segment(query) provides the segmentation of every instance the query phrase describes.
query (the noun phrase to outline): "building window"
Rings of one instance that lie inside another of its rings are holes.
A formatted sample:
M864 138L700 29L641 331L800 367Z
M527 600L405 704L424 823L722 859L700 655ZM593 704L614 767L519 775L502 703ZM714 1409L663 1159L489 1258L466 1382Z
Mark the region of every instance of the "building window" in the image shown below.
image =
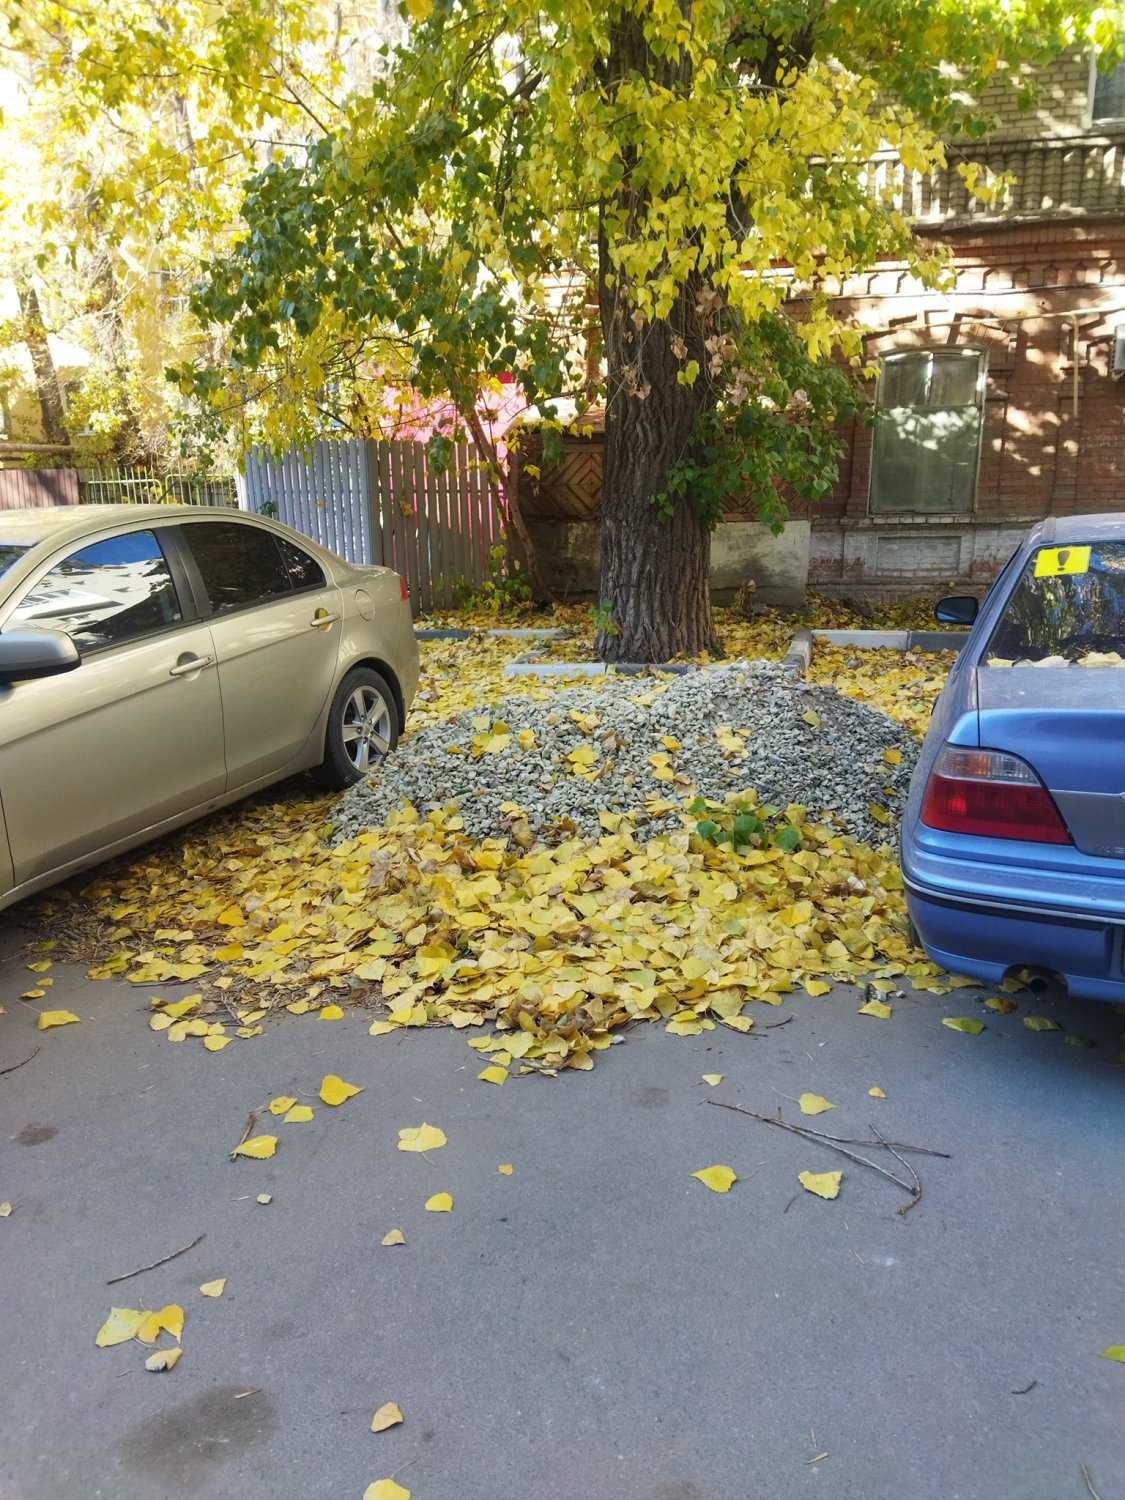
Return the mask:
M870 509L873 514L908 513L966 513L973 509L981 440L985 356L972 350L933 350L888 356L883 363L879 384L873 444Z
M1125 64L1107 73L1100 72L1095 65L1092 69L1092 81L1090 115L1092 123L1125 120Z

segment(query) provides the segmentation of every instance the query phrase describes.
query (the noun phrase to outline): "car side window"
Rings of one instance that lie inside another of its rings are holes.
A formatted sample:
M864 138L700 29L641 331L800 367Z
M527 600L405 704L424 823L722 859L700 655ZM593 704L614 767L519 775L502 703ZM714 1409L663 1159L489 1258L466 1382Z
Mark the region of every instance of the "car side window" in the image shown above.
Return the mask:
M291 592L293 587L282 552L273 534L250 525L225 522L201 522L182 525L179 534L188 547L197 564L212 611L216 614L229 613Z
M277 540L286 564L294 589L299 590L324 587L326 583L325 575L319 564L310 556L287 539L279 537Z
M32 585L9 617L9 623L57 628L70 635L81 652L86 653L128 642L164 629L183 620L171 573L153 531L136 531L89 544L66 557Z

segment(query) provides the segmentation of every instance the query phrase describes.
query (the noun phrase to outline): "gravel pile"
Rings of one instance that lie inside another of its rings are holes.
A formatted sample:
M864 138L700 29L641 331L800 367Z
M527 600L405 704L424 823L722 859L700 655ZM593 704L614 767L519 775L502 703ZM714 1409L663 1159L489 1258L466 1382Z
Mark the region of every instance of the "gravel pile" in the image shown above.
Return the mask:
M807 683L776 663L740 662L667 679L609 678L597 689L580 686L560 689L544 702L512 696L481 712L466 712L418 731L380 768L369 784L359 784L344 795L338 807L336 839L348 838L409 801L421 814L455 803L471 839L506 834L511 827L511 804L518 804L536 834L569 819L581 835L599 836L599 811L630 812L649 837L682 826L676 813L645 815L645 802L660 797L678 806L698 793L717 802L752 788L761 803L803 803L814 817L832 813L841 829L868 843L888 842L919 750L908 732L891 718L828 687ZM871 814L872 804L892 814L886 823Z

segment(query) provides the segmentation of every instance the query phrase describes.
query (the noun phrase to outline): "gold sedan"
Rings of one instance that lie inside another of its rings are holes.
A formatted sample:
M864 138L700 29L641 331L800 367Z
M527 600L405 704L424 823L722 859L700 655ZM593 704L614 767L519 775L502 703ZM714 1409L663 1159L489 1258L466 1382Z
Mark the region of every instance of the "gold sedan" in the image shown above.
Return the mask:
M72 873L307 768L328 787L341 788L363 778L395 746L418 682L418 656L405 580L389 569L351 566L284 525L232 511L184 505L50 507L0 513L0 909Z

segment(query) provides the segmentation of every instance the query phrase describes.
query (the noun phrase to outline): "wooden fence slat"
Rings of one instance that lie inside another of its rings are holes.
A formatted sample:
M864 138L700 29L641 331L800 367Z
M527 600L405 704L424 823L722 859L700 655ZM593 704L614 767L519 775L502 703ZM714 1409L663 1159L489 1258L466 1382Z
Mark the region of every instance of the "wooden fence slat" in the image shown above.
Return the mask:
M418 576L424 611L428 612L433 609L432 565L429 530L427 479L433 476L427 476L424 460L424 446L417 442L410 444L410 479L415 511L415 533L418 558Z
M388 481L384 502L385 514L389 516L391 525L398 571L407 579L416 608L418 607L417 560L411 545L411 529L403 512L405 501L405 483L403 469L403 444L391 443L386 445L385 455Z
M433 500L430 518L431 567L435 608L450 608L450 585L448 572L449 541L451 534L449 511L449 500L451 468L456 459L456 450L452 451L450 464L442 472L433 474L431 491Z
M463 443L460 447L455 499L455 511L454 524L456 544L455 573L458 579L471 586L478 582L472 552L471 497L471 449Z
M365 440L356 442L355 448L349 456L348 468L354 503L362 517L365 563L379 565L382 561L376 534L374 497L372 486L371 443Z

